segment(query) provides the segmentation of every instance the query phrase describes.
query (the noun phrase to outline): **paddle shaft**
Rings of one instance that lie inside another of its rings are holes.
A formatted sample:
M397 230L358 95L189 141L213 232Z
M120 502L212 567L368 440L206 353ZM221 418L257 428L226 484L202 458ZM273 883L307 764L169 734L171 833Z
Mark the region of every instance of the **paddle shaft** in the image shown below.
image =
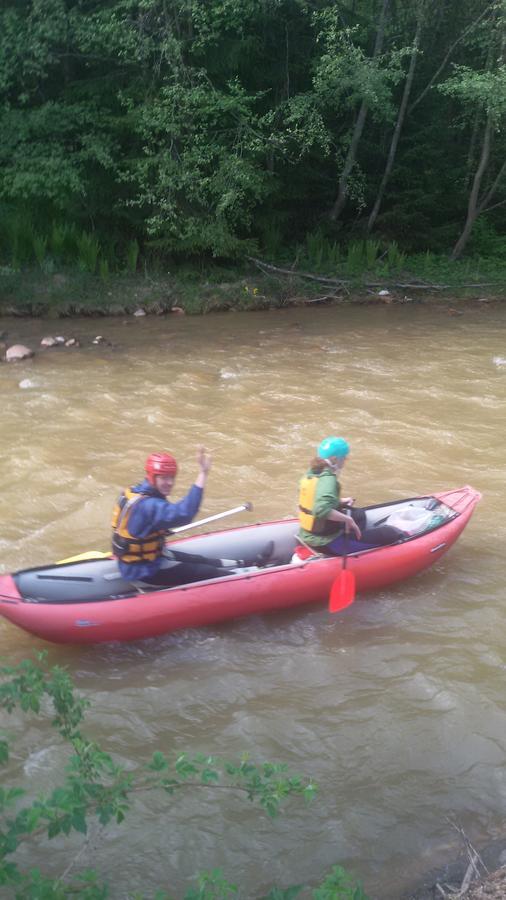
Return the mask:
M170 529L170 535L177 534L196 528L217 520L245 511L250 511L253 507L250 502L246 502L243 504L236 507L204 518L186 525Z
M342 559L342 571L346 570L348 556L347 556L349 536L349 530L345 526L344 543L344 551ZM346 514L347 516L351 517L351 511L350 507L347 507Z
M296 535L295 540L299 543L305 548L311 552L314 556L318 557L322 557L324 555L308 544L298 535Z
M244 511L248 511L253 508L251 502L245 502L244 504L223 512L205 518L171 530L169 534L175 534L199 527L210 522ZM112 557L110 552L94 551L91 551L81 554L58 561L57 565L81 561L88 559L108 558Z

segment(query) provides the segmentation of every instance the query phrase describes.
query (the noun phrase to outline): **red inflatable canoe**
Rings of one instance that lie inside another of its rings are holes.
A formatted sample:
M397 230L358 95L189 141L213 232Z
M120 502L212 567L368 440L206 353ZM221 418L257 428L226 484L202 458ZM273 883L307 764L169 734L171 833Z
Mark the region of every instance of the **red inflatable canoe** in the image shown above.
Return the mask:
M200 626L249 614L258 614L313 602L327 602L330 589L342 567L342 558L314 556L304 561L295 555L297 524L295 518L245 526L173 541L170 546L209 556L243 559L254 556L272 543L272 553L260 568L241 571L232 576L165 589L144 591L121 578L114 558L103 558L64 563L0 576L0 612L6 619L29 632L48 641L73 644L138 640L184 628ZM388 522L399 528L399 539L393 544L357 552L348 557L347 567L355 573L357 592L376 590L405 579L431 566L452 546L466 525L481 495L470 486L453 490L367 507L367 524L372 527Z

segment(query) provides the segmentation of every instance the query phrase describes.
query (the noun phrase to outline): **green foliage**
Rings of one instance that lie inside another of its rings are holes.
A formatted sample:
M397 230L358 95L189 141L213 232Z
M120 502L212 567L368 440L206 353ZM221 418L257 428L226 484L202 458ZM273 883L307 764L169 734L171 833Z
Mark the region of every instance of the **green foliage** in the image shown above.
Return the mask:
M96 132L100 115L86 104L66 104L62 102L49 101L39 107L32 109L0 109L0 121L2 125L2 142L0 148L0 197L13 203L38 205L42 202L49 202L55 210L65 211L73 203L80 203L87 190L89 177L94 165L108 167L112 164L108 139Z
M491 116L497 128L499 129L506 116L506 63L498 67L497 71L477 72L467 66L455 66L453 75L438 87L441 92L462 101L471 116L477 107L487 114Z
M363 270L366 258L365 250L363 241L351 241L347 248L346 269L346 273L353 275L358 275Z
M323 50L317 65L315 80L315 91L330 108L340 111L344 104L353 110L358 102L365 101L375 117L387 121L393 117L392 87L401 77L398 52L389 59L387 55L370 58L362 45L363 37L358 26L352 27L343 27L342 14L338 7L331 5L314 15L314 20L317 30L317 41Z
M128 243L126 251L127 266L128 272L135 273L137 268L137 264L139 253L139 245L136 239L133 240Z
M264 897L260 900L291 900L300 894L304 887L297 885L286 889L274 888Z
M44 268L44 264L46 257L47 248L48 244L48 240L47 236L37 235L39 234L34 234L33 239L33 245L35 256L40 267L42 270Z
M189 890L185 896L185 900L219 900L229 898L237 894L237 886L229 883L224 879L220 870L216 869L209 873L205 873L199 877L197 886Z
M374 267L380 252L381 246L379 241L373 240L367 240L364 245L365 263L368 270L372 270ZM389 254L391 251L392 245L390 245L388 249Z
M83 231L77 238L78 267L82 271L86 271L92 273L96 271L98 257L100 252L100 247L98 239L93 235Z
M476 225L476 234L470 248L476 254L460 262L452 261L444 254L436 254L430 251L420 254L408 254L401 250L396 241L383 242L375 240L353 240L344 248L320 231L307 234L305 246L300 247L300 268L339 278L349 279L357 285L363 284L373 279L386 281L401 276L407 280L420 280L433 283L459 286L467 282L492 281L499 285L505 276L505 245L497 231L485 219Z
M161 790L169 795L187 788L212 790L218 783L244 795L248 800L258 803L270 817L276 817L285 801L294 796L300 796L307 802L313 798L316 786L310 781L289 773L285 764L255 764L245 755L238 763L200 754L165 754L157 750L146 765L133 772L119 764L95 742L85 736L81 728L89 702L76 694L71 678L65 670L57 666L48 669L45 653L40 653L36 662L24 660L17 666L5 666L0 669L0 708L10 713L18 708L29 714L44 714L50 704L53 711L52 725L69 746L70 754L62 783L48 794L30 803L21 787L0 788L0 884L12 897L54 900L75 896L89 900L101 900L109 895L107 887L99 882L96 873L86 872L73 876L71 881L47 879L37 868L22 872L14 858L16 851L26 841L44 835L50 839L76 832L86 836L91 822L96 821L102 826L123 821L130 809L132 793L140 791ZM211 900L230 897L237 893L237 887L227 882L218 869L200 876L196 885L185 896L184 900ZM3 738L0 744L0 763L8 762L8 743ZM272 893L272 897L294 897L298 888ZM159 900L168 895L158 891Z
M457 288L461 285L483 281L500 286L505 277L506 271L505 261L500 258L485 260L479 256L471 257L461 261L452 261L446 256L428 252L409 256L406 263L411 278L433 283L453 286Z
M502 261L506 264L506 242L503 235L497 230L489 219L482 217L474 224L473 232L469 247L469 253L476 258L479 256L489 260Z
M306 235L306 251L309 264L317 271L324 271L330 268L338 266L341 260L341 253L339 245L336 241L330 241L320 230Z
M373 268L381 254L368 243L360 261L363 219L374 205L403 91L417 17L425 9L410 104L375 230L382 249L396 240L400 253L448 252L459 235L487 117L494 131L484 195L494 187L491 221L499 238L504 236L504 176L500 174L505 154L506 72L501 44L505 17L503 1L390 4L381 53L375 53L382 4L237 0L88 0L84 5L56 0L5 0L0 11L0 199L6 218L0 226L1 262L19 270L35 263L46 272L66 265L87 272L133 272L146 268L165 270L176 261L240 260L261 248L269 257L291 258L302 244L318 270L348 264L350 271ZM367 118L347 181L347 205L337 234L329 219L361 105L366 104ZM390 273L404 266L389 253L384 260Z
M344 253L336 241L331 241L320 232L316 232L307 235L305 257L309 266L316 271L338 273L344 276L353 276L370 274L387 275L400 271L406 264L407 257L399 248L394 240L384 247L380 241L370 239L365 241L359 240L350 241Z
M100 259L99 264L99 273L100 277L104 282L108 281L110 273L109 267L109 263L107 259Z
M34 236L33 225L28 215L22 212L20 212L11 218L4 219L4 252L6 261L10 263L14 269L20 269L32 260L34 251Z
M54 222L49 237L49 246L53 255L60 264L65 263L75 263L77 255L77 232L75 226L67 224Z
M368 900L360 884L355 881L356 880L340 866L335 866L319 887L312 892L313 900Z
M400 251L396 241L393 241L389 244L387 252L386 261L389 273L393 273L401 271L406 262L406 254Z
M262 252L270 259L276 258L282 252L283 236L282 229L278 223L273 221L268 221L265 224L257 221L257 226L260 231L260 244Z
M148 107L145 103L137 115L145 153L132 163L124 179L137 185L137 197L128 201L130 206L144 209L148 212L147 225L152 238L151 246L188 254L211 253L216 256L233 256L256 249L253 242L240 237L250 223L253 204L265 195L268 179L254 163L263 148L263 140L251 131L251 110L255 97L247 95L236 81L231 81L222 92L215 90L202 73L193 72L190 84L174 79L173 83L162 88L157 99ZM165 152L168 141L173 152Z

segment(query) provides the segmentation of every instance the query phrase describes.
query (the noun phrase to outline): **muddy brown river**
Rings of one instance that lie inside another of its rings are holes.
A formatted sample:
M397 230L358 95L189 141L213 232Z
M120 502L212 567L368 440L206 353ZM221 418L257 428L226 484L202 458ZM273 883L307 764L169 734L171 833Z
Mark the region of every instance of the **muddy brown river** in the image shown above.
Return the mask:
M294 799L275 822L234 794L203 789L175 799L141 795L127 821L92 840L78 864L95 868L112 883L111 897L124 899L137 890L151 896L159 885L180 897L196 872L218 867L249 897L263 896L272 885L316 884L326 870L338 862L359 875L370 897L387 900L409 896L430 869L456 856L460 844L446 817L454 817L478 847L505 834L506 778L505 478L506 306L479 302L456 315L443 300L440 305L327 308L189 317L0 321L10 343L24 343L39 351L31 361L0 365L1 443L0 572L34 566L89 549L108 549L110 512L119 489L140 479L144 458L152 449L170 449L181 464L175 494L183 495L196 473L195 450L201 441L213 451L214 464L202 509L203 516L252 500L255 508L227 524L268 520L294 513L298 479L321 438L333 433L345 435L353 449L342 478L343 490L363 505L472 484L484 497L455 547L428 572L387 590L360 597L347 611L332 617L321 605L185 631L129 645L70 647L48 645L0 621L0 657L12 664L47 646L51 663L68 666L80 691L92 701L88 732L124 764L136 766L155 752L204 751L234 759L247 751L254 760L279 760L319 782L319 798L308 808ZM16 737L7 780L23 782L33 794L57 784L66 756L44 718L3 717L2 727ZM79 837L24 849L21 860L61 874L82 845ZM39 341L47 333L79 338L81 348L39 350ZM91 343L99 333L107 342Z

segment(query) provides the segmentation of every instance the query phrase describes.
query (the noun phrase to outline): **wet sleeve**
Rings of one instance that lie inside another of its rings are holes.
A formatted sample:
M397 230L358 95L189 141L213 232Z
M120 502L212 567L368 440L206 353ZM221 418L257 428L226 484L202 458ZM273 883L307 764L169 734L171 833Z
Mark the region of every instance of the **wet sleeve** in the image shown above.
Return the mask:
M317 489L314 508L314 513L317 518L326 518L329 512L339 507L339 491L337 483L335 479L324 478L320 480Z
M153 497L145 498L133 507L129 520L129 529L131 534L136 537L144 537L155 530L166 530L190 523L200 508L204 489L193 485L185 497L174 503Z

